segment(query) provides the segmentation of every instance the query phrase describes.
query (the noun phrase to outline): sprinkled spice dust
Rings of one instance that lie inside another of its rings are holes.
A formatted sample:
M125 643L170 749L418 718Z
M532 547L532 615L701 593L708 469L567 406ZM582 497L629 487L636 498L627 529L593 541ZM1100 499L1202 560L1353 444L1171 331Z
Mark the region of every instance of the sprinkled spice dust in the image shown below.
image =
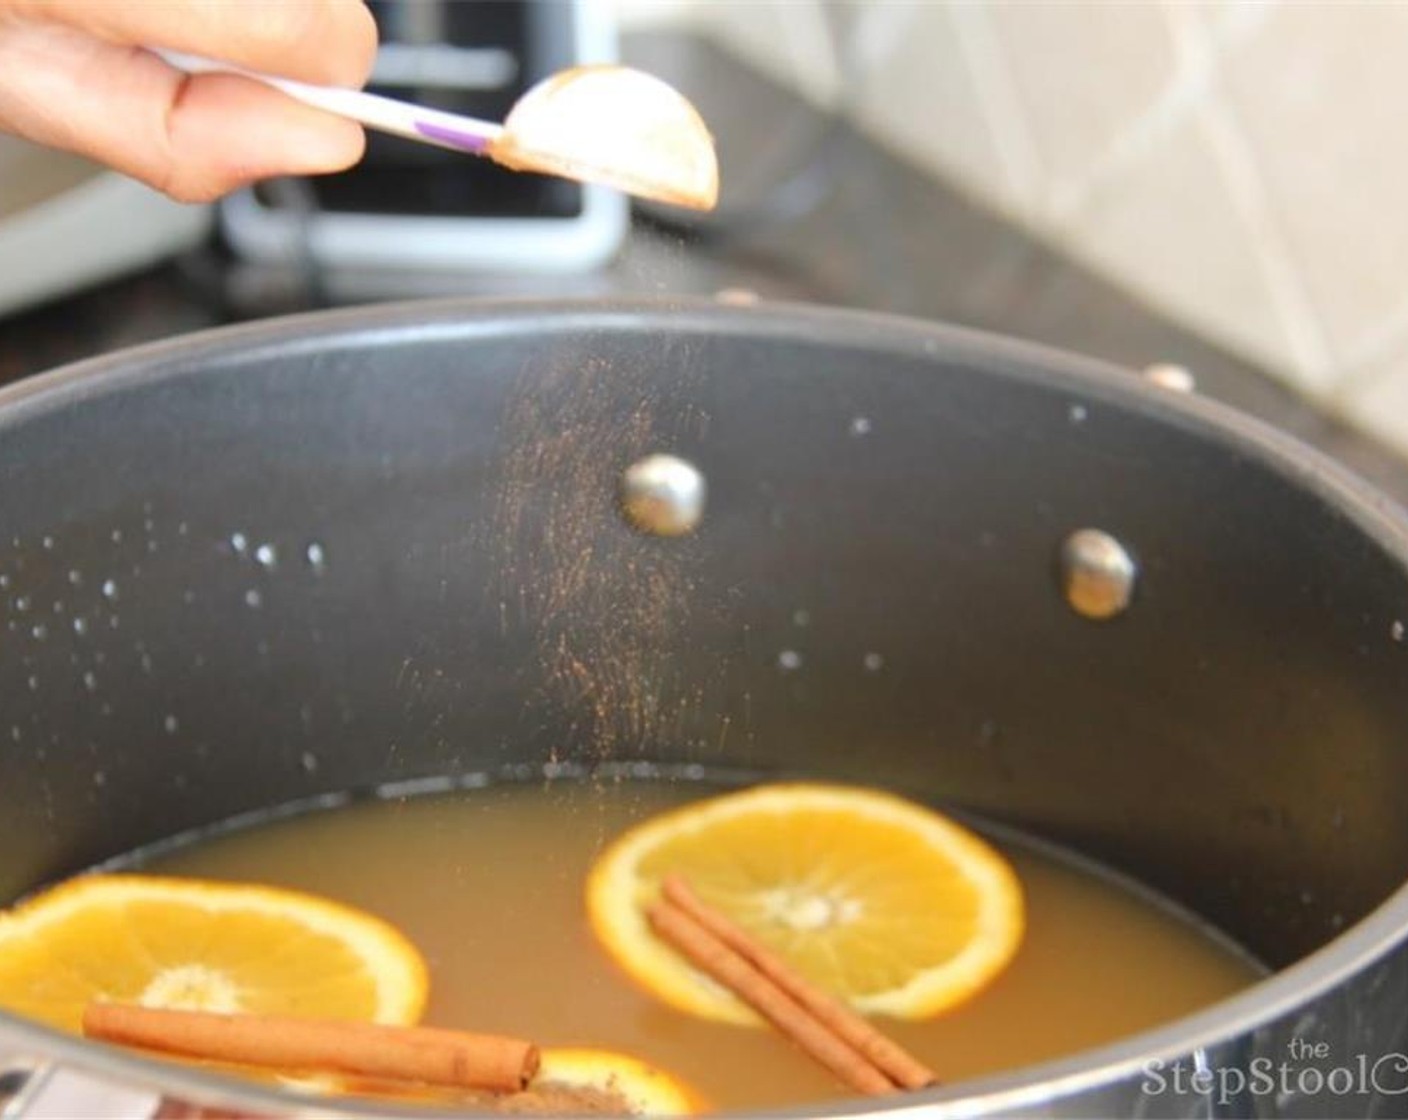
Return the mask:
M532 635L548 703L566 713L574 744L602 760L669 737L703 701L702 684L683 679L677 660L694 611L701 543L697 538L660 539L631 530L616 505L620 475L636 458L698 439L705 418L688 398L688 363L673 345L646 364L558 355L546 376L525 378L534 387L511 400L501 429L505 445L497 511L493 520L505 627L524 626Z

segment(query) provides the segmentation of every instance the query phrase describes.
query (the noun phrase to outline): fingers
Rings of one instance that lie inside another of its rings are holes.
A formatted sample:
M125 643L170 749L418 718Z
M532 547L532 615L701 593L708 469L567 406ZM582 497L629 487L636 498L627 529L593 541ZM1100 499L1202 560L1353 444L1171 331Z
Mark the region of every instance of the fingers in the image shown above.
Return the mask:
M207 201L253 180L278 174L313 174L345 168L361 157L365 140L359 126L302 105L259 83L221 73L188 78L142 50L114 45L56 25L0 25L0 125L36 141L78 152L136 177L184 201Z
M363 0L5 0L0 4L25 21L60 23L118 45L166 47L236 63L247 68L318 83L360 87L368 77L376 53L376 26Z
M369 74L376 50L376 28L363 0L0 0L0 125L40 142L76 151L139 178L184 201L208 200L246 182L276 174L310 174L343 169L360 158L365 142L359 126L303 106L270 89L230 75L183 76L139 47L165 47L225 60L249 68L320 83L359 87Z

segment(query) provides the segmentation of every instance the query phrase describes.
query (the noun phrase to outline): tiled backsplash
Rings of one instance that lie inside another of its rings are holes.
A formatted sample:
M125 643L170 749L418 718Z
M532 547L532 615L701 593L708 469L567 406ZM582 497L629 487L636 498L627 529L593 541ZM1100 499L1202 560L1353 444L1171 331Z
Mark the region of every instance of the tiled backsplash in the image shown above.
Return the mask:
M625 19L690 22L820 102L841 96L871 134L1144 296L1147 301L1268 369L1408 453L1408 3L1344 0L1181 0L977 2L885 0L846 4L823 0L621 0ZM836 27L857 65L842 83L827 28Z

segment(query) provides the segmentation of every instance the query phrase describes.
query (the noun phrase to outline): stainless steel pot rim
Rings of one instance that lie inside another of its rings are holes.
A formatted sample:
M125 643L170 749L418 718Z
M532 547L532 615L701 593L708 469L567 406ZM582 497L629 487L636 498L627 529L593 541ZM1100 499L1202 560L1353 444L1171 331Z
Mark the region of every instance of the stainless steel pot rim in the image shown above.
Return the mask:
M1291 436L1229 406L1191 393L1174 393L1109 362L971 328L880 312L797 303L724 304L702 297L536 299L505 297L422 300L304 313L203 330L91 358L0 387L0 431L28 416L137 385L196 374L200 362L232 363L273 352L283 356L324 350L332 339L343 349L410 339L482 340L515 333L529 322L540 335L586 327L602 331L641 331L656 325L705 336L723 329L740 336L806 339L809 343L928 359L955 358L1000 379L1063 386L1087 419L1099 418L1089 407L1105 401L1257 453L1263 463L1325 498L1342 501L1358 527L1408 562L1408 511L1328 457Z
M755 337L805 338L812 344L961 362L996 377L1059 385L1088 410L1103 401L1184 427L1235 447L1347 513L1358 529L1398 559L1408 576L1408 513L1322 453L1259 421L1195 394L1173 394L1111 364L983 332L887 314L798 304L722 305L707 299L664 298L652 300L436 300L312 313L204 331L84 361L0 389L0 434L25 418L165 378L197 376L210 363L227 364L277 349L279 355L324 349L333 339L339 348L383 345L405 337L483 339L513 333L530 321L539 333L586 328L602 331L645 331L660 327L705 335L719 331ZM825 1114L943 1117L994 1115L1034 1106L1142 1073L1150 1061L1172 1062L1263 1027L1371 966L1408 938L1408 889L1405 883L1366 916L1317 951L1234 996L1168 1024L1069 1057L888 1101L839 1102ZM0 1041L15 1053L67 1063L125 1083L159 1085L173 1095L300 1116L438 1114L413 1107L396 1110L350 1102L331 1108L89 1044L0 1012ZM768 1112L768 1116L819 1116L815 1105Z

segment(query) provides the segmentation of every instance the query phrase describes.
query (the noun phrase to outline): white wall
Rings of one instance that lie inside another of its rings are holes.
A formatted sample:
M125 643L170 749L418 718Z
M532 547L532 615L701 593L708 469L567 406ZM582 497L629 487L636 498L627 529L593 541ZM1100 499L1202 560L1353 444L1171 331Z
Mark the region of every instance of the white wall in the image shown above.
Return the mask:
M1180 0L976 2L955 0L870 0L839 5L867 67L863 86L844 91L875 138L1031 228L1164 311L1266 367L1310 396L1408 451L1408 3L1343 0ZM668 22L700 29L819 101L833 95L836 79L817 0L620 0L624 23Z

